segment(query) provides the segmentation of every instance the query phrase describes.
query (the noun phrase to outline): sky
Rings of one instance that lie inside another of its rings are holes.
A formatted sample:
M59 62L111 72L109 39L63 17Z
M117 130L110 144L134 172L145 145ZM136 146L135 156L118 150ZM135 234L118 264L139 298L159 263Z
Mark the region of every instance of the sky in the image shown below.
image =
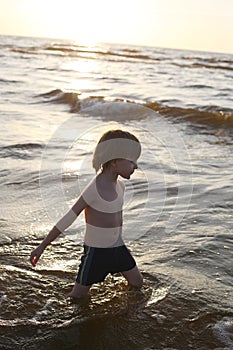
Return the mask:
M233 54L233 0L67 0L63 1L53 0L0 0L0 34L39 37L76 39L79 44L93 44L98 42L119 43L160 47L231 53Z

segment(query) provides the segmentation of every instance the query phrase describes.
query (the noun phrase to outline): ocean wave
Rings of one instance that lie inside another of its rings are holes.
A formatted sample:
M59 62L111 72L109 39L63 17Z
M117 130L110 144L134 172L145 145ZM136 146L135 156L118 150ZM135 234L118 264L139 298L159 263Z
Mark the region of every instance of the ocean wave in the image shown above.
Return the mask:
M40 155L44 145L43 145L39 143L35 143L29 142L30 143L25 143L13 144L6 146L1 146L0 149L0 157L3 158L8 158L23 159L25 160L34 158Z
M174 62L172 64L181 68L195 68L208 69L223 70L227 70L232 71L233 69L233 67L225 65L220 65L222 64L217 65L213 65L205 63L197 63L197 62L189 64L184 63L180 63Z
M58 51L62 53L77 54L81 53L98 55L107 56L115 56L129 58L140 59L145 60L152 59L152 57L148 55L145 54L141 54L139 50L134 50L124 49L120 51L105 50L101 49L96 50L96 48L91 48L93 49L82 47L66 47L59 45L51 45L46 47L45 48L46 51Z
M22 177L9 181L4 184L7 186L21 186L21 190L22 188L22 186L26 186L28 190L29 186L32 188L33 187L37 187L40 181L40 177L38 173L34 172L32 172L23 177L23 181L22 178Z
M209 85L201 84L192 84L188 85L184 85L183 88L186 89L184 88L195 89L214 89L214 87Z
M209 65L202 63L193 63L191 66L191 68L204 68L209 69L224 70L228 70L232 71L233 69L233 67L220 65Z
M222 63L233 64L233 59L226 59L222 57L210 57L210 58L198 56L193 55L195 56L182 56L181 58L185 60L190 60L190 61L194 60L205 61L203 62L214 63Z
M30 41L21 43L17 43L16 45L10 44L1 44L0 47L1 52L8 51L21 54L24 59L28 55L44 55L76 57L92 59L96 60L103 58L109 61L126 62L140 62L153 64L156 62L167 62L178 67L183 68L197 69L199 68L203 69L226 70L231 72L233 69L233 59L223 54L212 54L212 57L206 57L207 53L196 54L191 51L186 51L188 54L180 54L179 50L165 49L161 49L154 47L127 47L124 45L111 45L103 44L91 47L89 46L79 45L74 42L65 42L59 41L55 42L43 42L37 46Z
M175 57L171 58L170 55L170 49L159 50L158 48L129 48L122 46L109 47L105 45L101 46L95 46L91 47L80 45L73 43L67 44L60 42L52 42L39 46L19 46L4 44L0 45L0 50L8 50L17 53L33 55L55 55L59 56L82 57L93 59L101 57L115 58L120 60L133 60L138 61L138 60L146 62L149 61L153 62L158 61L169 61L174 65L181 67L193 68L197 68L233 70L233 60L227 58L223 56L216 55L215 57L207 57L199 55L187 55L179 56L175 51ZM179 60L178 62L171 62L177 59Z
M91 96L83 98L81 93L77 92L65 92L60 89L56 89L44 94L37 96L43 98L43 102L54 103L60 103L68 105L71 113L79 112L101 117L110 119L115 118L122 121L125 117L125 120L141 119L152 115L149 110L156 112L163 116L171 118L175 121L186 121L195 124L199 124L217 128L225 126L229 128L233 127L233 110L229 108L223 108L220 106L212 105L190 108L171 106L155 101L137 101L125 99L124 98L110 99L104 96ZM146 107L144 112L142 111L144 107Z
M54 55L61 56L80 57L78 56L89 58L95 58L96 56L111 57L128 60L129 59L146 61L147 60L153 60L158 61L161 59L158 57L154 57L150 55L142 53L139 50L120 48L116 50L108 49L97 47L92 48L83 46L75 45L69 45L55 44L51 43L42 47L17 47L9 45L1 45L0 49L5 49L17 53L32 55L30 54L37 55Z
M80 109L80 102L78 97L80 94L81 93L73 92L64 92L60 89L56 89L51 91L50 91L47 93L41 94L37 97L41 97L43 98L43 102L61 104L66 104L70 106L70 112L78 112Z
M223 108L216 106L210 106L195 108L191 108L177 107L165 105L158 102L150 102L146 104L147 107L152 109L160 114L164 116L173 118L173 120L180 121L186 121L190 122L194 124L199 124L218 128L221 126L233 127L233 112L231 109Z
M0 79L0 83L7 84L16 84L21 82L17 80L2 79Z
M24 149L22 150L27 149L39 149L43 148L43 145L39 143L34 143L30 142L28 143L24 143L14 144L2 147L4 149Z

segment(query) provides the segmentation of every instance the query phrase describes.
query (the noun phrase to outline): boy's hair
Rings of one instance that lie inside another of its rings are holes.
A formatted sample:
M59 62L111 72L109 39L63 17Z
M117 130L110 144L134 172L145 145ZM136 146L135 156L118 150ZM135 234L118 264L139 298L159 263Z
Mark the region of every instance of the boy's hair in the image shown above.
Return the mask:
M130 160L135 161L139 158L141 151L141 146L139 141L136 136L127 131L116 129L118 130L110 130L103 134L98 143L94 151L92 164L97 173L99 169L104 168L108 166L112 160L117 159L126 159Z

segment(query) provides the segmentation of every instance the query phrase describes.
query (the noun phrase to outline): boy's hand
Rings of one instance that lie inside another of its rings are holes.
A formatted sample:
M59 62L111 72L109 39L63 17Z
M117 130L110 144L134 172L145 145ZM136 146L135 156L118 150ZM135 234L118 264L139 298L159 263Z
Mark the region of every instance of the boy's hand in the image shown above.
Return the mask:
M35 267L40 257L44 250L44 249L39 246L40 247L38 247L34 250L32 252L30 256L30 261L33 266L34 267Z

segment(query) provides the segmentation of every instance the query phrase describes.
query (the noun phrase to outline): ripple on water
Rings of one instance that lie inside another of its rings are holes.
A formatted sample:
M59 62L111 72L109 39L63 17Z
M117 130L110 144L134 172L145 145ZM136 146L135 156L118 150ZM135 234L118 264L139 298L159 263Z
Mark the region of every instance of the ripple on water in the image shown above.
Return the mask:
M120 276L108 276L105 282L93 286L90 291L90 300L77 305L73 305L69 304L66 296L69 290L69 282L67 286L67 279L72 276L70 272L64 272L62 276L60 272L39 270L39 271L10 266L6 266L0 268L2 270L1 279L4 278L5 285L0 296L1 314L0 326L32 325L45 324L55 327L80 322L88 318L103 317L107 315L118 315L136 310L143 306L158 302L164 298L168 293L168 289L164 287L155 288L152 281L146 282L142 290L138 291L134 290L129 290L125 280Z

